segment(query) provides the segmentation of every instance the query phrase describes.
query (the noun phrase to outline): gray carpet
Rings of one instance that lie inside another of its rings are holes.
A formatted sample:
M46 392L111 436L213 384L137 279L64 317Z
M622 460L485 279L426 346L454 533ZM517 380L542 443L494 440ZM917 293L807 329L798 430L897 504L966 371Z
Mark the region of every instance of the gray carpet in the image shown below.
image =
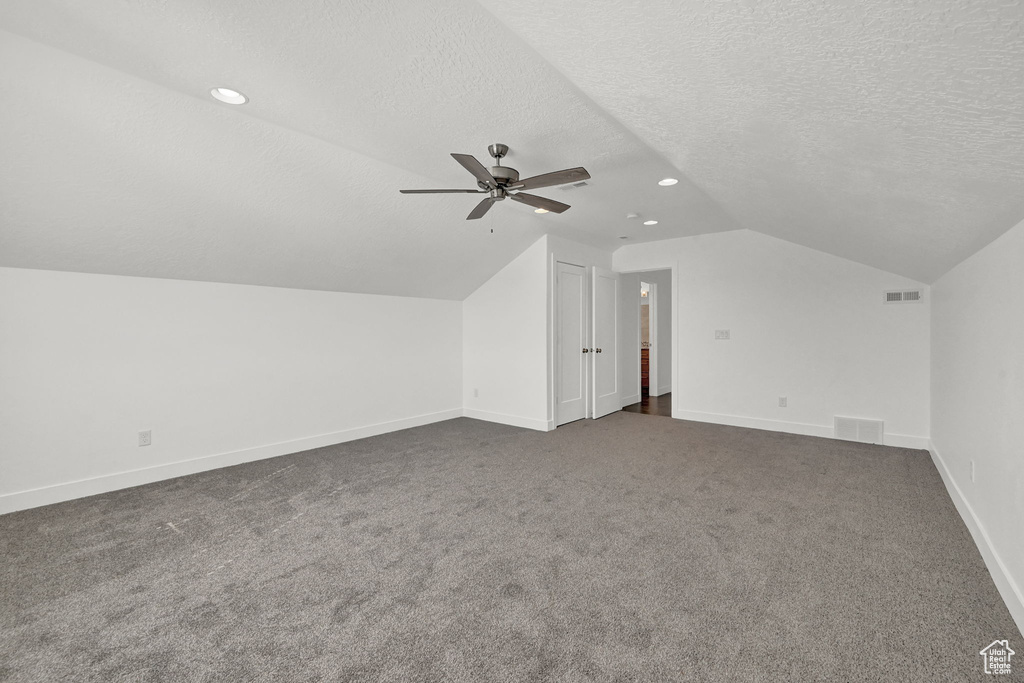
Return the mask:
M595 421L580 421L547 434L462 419L0 517L0 681L803 681L957 681L985 679L978 651L996 638L1008 638L1019 653L1024 645L927 453L620 413Z

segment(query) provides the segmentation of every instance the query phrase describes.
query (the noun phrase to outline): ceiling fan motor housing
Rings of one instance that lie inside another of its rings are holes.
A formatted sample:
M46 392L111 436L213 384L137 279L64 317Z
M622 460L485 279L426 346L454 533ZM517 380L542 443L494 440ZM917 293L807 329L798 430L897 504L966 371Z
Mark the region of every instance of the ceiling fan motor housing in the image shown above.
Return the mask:
M489 169L491 174L500 185L507 185L515 183L519 180L519 173L517 170L510 167L500 166L494 166Z

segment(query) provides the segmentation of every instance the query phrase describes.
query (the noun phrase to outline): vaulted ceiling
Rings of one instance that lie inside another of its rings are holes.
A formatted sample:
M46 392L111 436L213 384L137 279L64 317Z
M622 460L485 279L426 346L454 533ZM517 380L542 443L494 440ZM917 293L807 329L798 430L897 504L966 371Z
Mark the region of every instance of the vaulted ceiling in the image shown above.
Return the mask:
M5 0L0 15L0 265L461 299L545 232L612 250L624 243L749 228L928 283L1024 218L1024 10L1020 2L822 3L649 0L639 2L418 0L334 3L275 0L91 0ZM574 206L567 213L538 215L522 205L503 201L479 221L463 220L480 197L469 195L399 195L399 188L474 186L449 152L472 153L489 166L486 147L496 141L512 147L504 162L526 176L583 164L594 176L586 187L534 191ZM251 101L235 108L209 98L215 85L241 90ZM656 185L665 176L681 180L670 188ZM660 221L649 228L627 213Z

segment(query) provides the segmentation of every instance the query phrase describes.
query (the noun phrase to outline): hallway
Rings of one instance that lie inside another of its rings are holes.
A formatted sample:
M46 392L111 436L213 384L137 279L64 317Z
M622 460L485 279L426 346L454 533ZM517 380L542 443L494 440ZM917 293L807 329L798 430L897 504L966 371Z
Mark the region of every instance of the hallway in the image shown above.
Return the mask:
M671 417L671 393L667 393L660 396L651 396L644 394L640 402L624 407L622 411L667 417Z

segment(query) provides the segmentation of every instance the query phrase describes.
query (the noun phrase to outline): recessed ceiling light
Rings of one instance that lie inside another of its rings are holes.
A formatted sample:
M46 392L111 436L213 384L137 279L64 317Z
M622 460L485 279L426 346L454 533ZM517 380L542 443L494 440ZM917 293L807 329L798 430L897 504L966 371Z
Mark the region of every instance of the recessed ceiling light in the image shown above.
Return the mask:
M547 209L540 208L536 208L538 209L535 209L535 213L541 214L545 214L549 212Z
M243 104L247 102L247 97L243 94L237 91L228 88L218 87L211 89L211 95L216 99L223 102L231 104Z
M649 221L644 221L644 223L643 224L648 226L655 225L659 222L655 220L647 220Z
M670 186L678 183L678 180L674 178L666 178L661 180L658 184L662 186Z

